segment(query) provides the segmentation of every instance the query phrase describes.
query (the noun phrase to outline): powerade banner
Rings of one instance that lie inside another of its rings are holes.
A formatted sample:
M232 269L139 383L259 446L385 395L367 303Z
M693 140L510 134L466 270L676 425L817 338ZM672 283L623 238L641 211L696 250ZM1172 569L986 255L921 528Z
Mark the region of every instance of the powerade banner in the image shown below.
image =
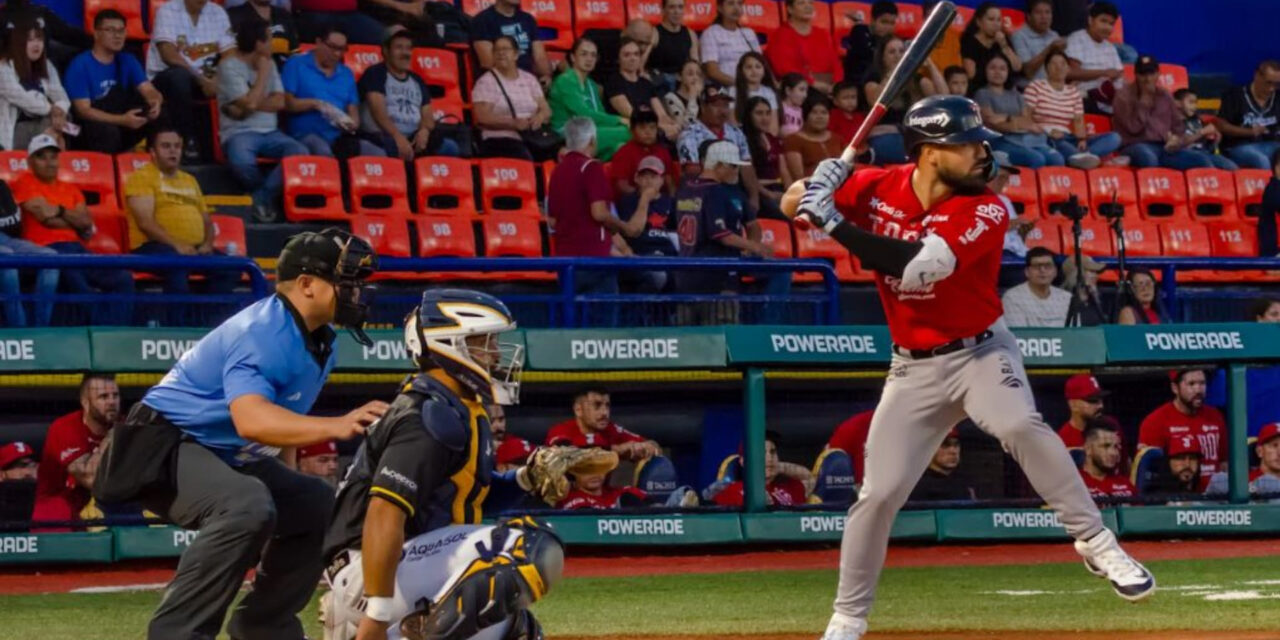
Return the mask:
M1163 326L1105 326L1109 362L1194 361L1254 360L1280 358L1280 326L1262 323L1231 323L1226 324L1171 325Z
M945 509L935 511L938 540L1012 540L1035 539L1066 539L1067 535L1057 514L1051 509L978 509L950 510ZM1102 512L1104 525L1113 530L1117 529L1117 518L1114 510L1105 508Z
M89 331L92 350L93 369L100 371L129 372L167 372L179 358L198 343L208 330L199 328L144 329L140 328L94 328Z
M784 326L728 326L725 330L730 362L736 364L883 364L889 361L891 353L891 342L887 326L830 326L808 327Z
M649 516L595 515L551 516L547 518L559 537L568 544L620 545L718 544L743 541L738 514L703 514L693 515L671 514Z
M750 542L770 541L793 542L838 541L842 539L846 518L846 512L806 511L802 512L779 512L741 515L744 538ZM933 511L902 511L897 514L891 530L891 538L895 540L936 540L935 516Z
M723 368L727 365L724 329L717 327L696 327L698 328L636 329L529 330L525 332L527 367L532 370L549 371L660 369Z
M1137 507L1123 506L1119 508L1119 520L1126 534L1237 534L1258 534L1273 535L1280 530L1280 505L1207 505L1203 506L1157 506Z
M22 533L0 534L0 565L33 563L86 562L112 562L112 534L108 531L94 533Z
M0 329L0 372L26 372L80 371L91 369L89 335L85 328L69 328L65 329Z
M1013 330L1025 364L1030 367L1088 366L1105 364L1107 354L1105 337L1102 331L1096 328L1054 329L1040 329L1027 328Z

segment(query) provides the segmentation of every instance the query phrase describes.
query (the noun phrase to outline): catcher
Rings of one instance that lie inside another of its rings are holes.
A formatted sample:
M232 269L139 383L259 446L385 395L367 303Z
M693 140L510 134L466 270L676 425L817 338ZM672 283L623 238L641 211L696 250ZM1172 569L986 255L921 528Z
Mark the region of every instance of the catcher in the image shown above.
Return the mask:
M562 545L550 528L527 516L493 526L480 525L482 506L488 500L511 505L530 493L553 505L569 492L566 473L606 472L617 465L617 454L599 449L545 448L534 452L528 465L503 473L494 472L486 403L513 404L518 396L521 348L497 342L497 335L516 328L507 306L490 295L466 290L441 289L424 292L420 305L406 318L405 341L421 371L408 379L382 419L371 428L338 492L336 514L324 541L325 578L333 590L321 605L326 640L442 639L533 640L544 637L528 606L543 596L560 577L563 561Z

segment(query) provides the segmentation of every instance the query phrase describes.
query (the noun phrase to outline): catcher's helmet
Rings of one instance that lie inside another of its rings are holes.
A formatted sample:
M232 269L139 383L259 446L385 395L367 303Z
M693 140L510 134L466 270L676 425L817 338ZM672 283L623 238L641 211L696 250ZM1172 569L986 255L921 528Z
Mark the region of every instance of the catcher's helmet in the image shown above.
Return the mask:
M976 102L962 96L947 95L925 97L910 107L903 118L903 133L905 145L909 153L915 154L921 144L957 145L990 141L1000 137L998 133L986 127L983 122Z
M496 342L497 334L516 329L516 323L505 304L489 294L464 289L431 289L423 293L421 304L405 318L405 340L409 354L422 370L441 368L450 376L470 389L486 403L509 405L518 403L519 374L523 364L523 345ZM467 339L475 336L487 337L482 344ZM477 355L486 362L476 361Z

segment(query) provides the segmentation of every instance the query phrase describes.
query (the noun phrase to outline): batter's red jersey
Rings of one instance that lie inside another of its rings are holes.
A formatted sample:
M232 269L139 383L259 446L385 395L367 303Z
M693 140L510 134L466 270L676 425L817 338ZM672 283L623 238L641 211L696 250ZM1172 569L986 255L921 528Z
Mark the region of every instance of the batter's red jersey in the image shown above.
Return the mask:
M1219 444L1225 431L1225 419L1216 408L1206 405L1193 415L1185 415L1175 407L1172 400L1158 408L1145 418L1141 424L1139 434L1139 445L1156 447L1167 451L1171 438L1183 435L1193 435L1197 438L1201 447L1201 474L1205 477L1211 476L1219 467L1221 453Z
M1137 491L1126 477L1119 475L1111 475L1099 480L1083 470L1079 471L1092 497L1126 497L1136 495Z
M931 234L941 237L958 259L956 269L951 276L919 292L900 292L898 278L877 273L877 283L893 342L908 349L929 349L959 339L979 335L999 319L1003 312L996 286L1004 238L1008 225L1008 214L998 197L988 190L973 196L952 196L926 212L911 188L910 180L916 165L860 169L835 193L835 204L849 222L876 234L908 241L918 241Z
M49 427L37 473L36 497L32 516L32 520L70 520L77 519L81 510L87 505L90 499L89 491L79 486L67 470L69 465L84 455L91 455L102 439L95 436L83 422L83 411L76 411L56 419ZM68 531L68 529L48 529L44 531Z
M617 488L605 487L599 497L576 489L570 491L564 500L556 506L561 509L610 509L619 507L619 501L624 495L631 496L642 502L648 499L647 493L640 489L633 487L623 487Z
M802 505L806 503L806 493L803 483L793 478L779 475L766 486L766 494L770 505ZM713 501L716 505L725 506L741 507L744 503L744 485L742 481L737 481L728 485L713 497Z
M602 430L583 434L575 419L569 419L552 427L546 438L546 444L550 446L572 446L582 448L593 447L610 448L614 445L635 442L644 442L648 440L644 437L629 431L615 423L611 422Z
M874 412L874 409L856 414L838 425L828 443L827 447L844 450L849 456L853 466L855 483L861 484L864 470L864 450Z

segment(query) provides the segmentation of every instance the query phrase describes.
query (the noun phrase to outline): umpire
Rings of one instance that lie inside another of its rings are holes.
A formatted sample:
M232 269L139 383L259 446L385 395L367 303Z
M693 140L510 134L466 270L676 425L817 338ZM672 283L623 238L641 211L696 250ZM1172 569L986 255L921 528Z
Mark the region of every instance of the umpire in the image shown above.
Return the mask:
M147 631L150 640L214 640L249 568L258 565L252 590L238 603L227 629L234 640L303 640L304 633L297 615L308 602L321 576L321 545L334 500L333 491L323 480L292 471L278 457L282 450L356 436L385 412L387 404L373 401L339 418L306 416L335 364L333 322L345 325L361 343L370 341L362 330L370 291L365 282L377 266L369 244L343 231L328 229L294 235L279 256L277 293L246 308L203 337L130 412L125 423L114 431L95 486L95 497L107 502L135 499L179 526L200 531L184 554Z

